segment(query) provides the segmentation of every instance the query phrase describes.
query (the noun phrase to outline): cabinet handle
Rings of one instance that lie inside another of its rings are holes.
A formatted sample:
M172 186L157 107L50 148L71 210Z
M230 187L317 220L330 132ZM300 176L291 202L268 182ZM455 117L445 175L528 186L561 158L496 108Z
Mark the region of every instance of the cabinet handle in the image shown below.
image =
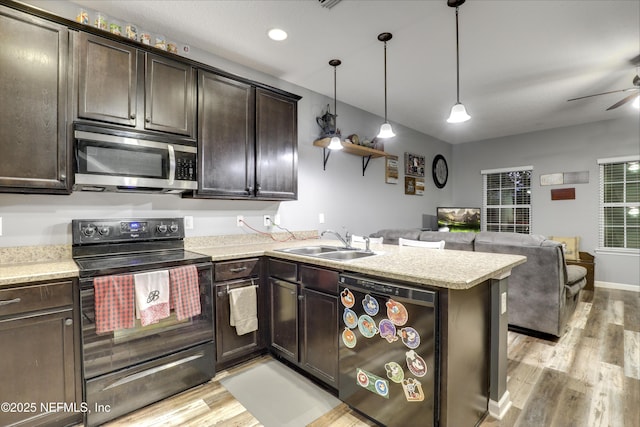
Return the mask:
M148 123L152 122L151 121L151 119L152 118L149 117L145 118L145 121Z
M73 320L71 318L67 318L66 320L65 318L65 326L71 326L73 324Z
M133 112L130 116L130 119L134 119L136 118L136 114L134 113Z
M247 267L245 266L236 268L231 268L228 270L232 273L238 273L247 270Z
M4 306L16 303L20 303L21 302L21 298L15 298L11 300L4 300L0 301L0 306Z
M300 301L304 300L304 296L302 295L298 295L297 299L298 297L298 301L299 299ZM293 292L292 293L293 295Z

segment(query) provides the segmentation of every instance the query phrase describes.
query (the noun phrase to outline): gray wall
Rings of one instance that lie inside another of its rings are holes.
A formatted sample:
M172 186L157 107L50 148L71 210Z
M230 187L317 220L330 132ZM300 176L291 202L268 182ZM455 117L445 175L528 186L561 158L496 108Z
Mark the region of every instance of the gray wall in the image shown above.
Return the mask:
M598 244L598 220L599 174L596 159L611 157L638 154L640 150L640 128L637 115L631 115L626 118L542 131L457 145L453 146L453 156L455 163L453 170L454 204L482 206L482 183L480 171L486 169L532 165L534 169L532 179L532 233L550 236L580 236L580 250L596 255L596 281L640 286L640 258L636 255L625 255L596 251ZM585 184L550 186L540 186L540 174L589 171L589 183ZM575 187L576 200L551 201L550 189Z

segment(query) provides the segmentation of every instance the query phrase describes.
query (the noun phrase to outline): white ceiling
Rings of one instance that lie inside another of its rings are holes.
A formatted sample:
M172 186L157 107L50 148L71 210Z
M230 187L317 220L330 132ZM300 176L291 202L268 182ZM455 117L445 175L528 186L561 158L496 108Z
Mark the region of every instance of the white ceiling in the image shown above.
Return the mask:
M191 1L122 1L74 0L79 4L137 24L151 31L163 31L178 41L223 57L333 98L333 69L327 62L334 57L343 61L337 72L338 100L379 115L384 116L383 44L376 39L380 32L391 32L394 38L388 42L388 115L391 122L399 123L451 143L465 142L639 114L630 104L611 111L604 110L628 94L618 93L569 102L570 98L631 87L637 69L629 61L640 53L640 1L636 0L509 0L469 0L460 7L460 97L473 119L456 125L445 123L456 97L455 52L455 9L447 6L446 0L381 1L343 0L331 9L321 7L317 0ZM270 41L265 34L273 26L288 31L289 37L285 42Z

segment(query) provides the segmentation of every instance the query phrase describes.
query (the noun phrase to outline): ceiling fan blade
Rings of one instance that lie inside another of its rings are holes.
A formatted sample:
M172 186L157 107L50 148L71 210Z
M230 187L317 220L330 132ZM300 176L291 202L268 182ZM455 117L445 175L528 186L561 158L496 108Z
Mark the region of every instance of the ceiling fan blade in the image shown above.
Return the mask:
M608 108L607 107L607 111L617 108L636 98L636 97L640 96L640 93L636 93L628 96L619 101Z
M591 97L603 95L607 94L623 92L632 89L637 89L635 88L629 88L627 89L617 90L606 92L595 94L585 96L574 98L567 100L567 102L577 100L583 99Z

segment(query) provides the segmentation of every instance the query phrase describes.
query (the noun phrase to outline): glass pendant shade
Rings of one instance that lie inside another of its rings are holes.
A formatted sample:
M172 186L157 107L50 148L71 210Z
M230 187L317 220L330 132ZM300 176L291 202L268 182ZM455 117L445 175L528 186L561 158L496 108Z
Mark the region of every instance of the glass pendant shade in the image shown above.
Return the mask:
M632 104L632 106L636 108L636 109L640 109L640 95L638 96L637 96Z
M343 147L340 138L336 136L332 137L329 144L327 148L333 150L339 150L343 149Z
M394 137L395 135L390 124L386 122L381 125L379 133L376 138L387 138Z
M447 120L448 123L459 123L467 121L471 118L468 114L465 107L462 103L456 103L452 108L449 118Z

